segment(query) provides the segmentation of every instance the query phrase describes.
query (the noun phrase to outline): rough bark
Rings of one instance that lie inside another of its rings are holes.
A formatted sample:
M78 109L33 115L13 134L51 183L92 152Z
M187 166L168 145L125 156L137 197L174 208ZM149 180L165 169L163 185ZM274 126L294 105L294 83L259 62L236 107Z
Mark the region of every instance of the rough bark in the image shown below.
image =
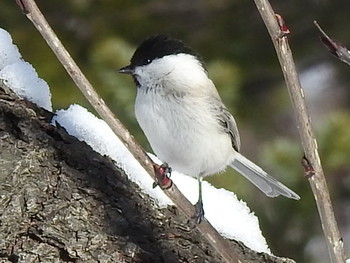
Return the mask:
M88 145L67 134L63 128L49 125L53 114L37 107L28 101L19 99L1 85L0 92L0 244L0 262L135 262L221 262L219 257L188 220L178 213L174 207L159 209L152 199L141 192L138 186L128 180L127 176L107 157L94 152ZM243 262L295 262L289 259L277 258L252 251L239 242L231 241L233 249L238 252Z

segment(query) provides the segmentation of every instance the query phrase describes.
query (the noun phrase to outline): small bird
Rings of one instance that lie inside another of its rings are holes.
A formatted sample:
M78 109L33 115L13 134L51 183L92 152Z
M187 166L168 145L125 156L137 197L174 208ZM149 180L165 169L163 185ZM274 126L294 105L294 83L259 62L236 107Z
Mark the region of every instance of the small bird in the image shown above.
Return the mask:
M204 216L202 196L202 178L217 173L230 166L241 174L268 196L275 197L280 195L297 200L301 198L297 194L269 175L258 166L239 153L241 144L236 122L223 103L214 84L210 79L201 58L190 48L181 41L165 35L157 35L144 40L133 54L130 65L121 68L118 72L132 75L137 88L137 92L135 104L135 114L138 122L149 142L154 152L162 162L166 163L175 170L198 179L199 185L199 194L198 201L195 206L196 210L196 222L200 223Z

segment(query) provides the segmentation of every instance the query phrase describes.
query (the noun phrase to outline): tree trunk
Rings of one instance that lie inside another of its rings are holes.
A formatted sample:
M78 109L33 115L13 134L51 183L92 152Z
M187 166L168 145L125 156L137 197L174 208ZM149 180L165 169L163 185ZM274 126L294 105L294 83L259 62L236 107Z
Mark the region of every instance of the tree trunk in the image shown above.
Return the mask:
M214 250L201 236L189 221L177 212L176 208L159 209L152 199L140 191L139 187L128 180L124 172L116 167L111 159L95 152L86 144L67 134L63 128L49 125L53 114L42 109L25 100L19 99L2 84L0 91L0 262L19 262L23 263L38 262L142 262L222 262ZM239 242L231 241L232 247L244 262L295 262L288 259L278 258L252 251Z

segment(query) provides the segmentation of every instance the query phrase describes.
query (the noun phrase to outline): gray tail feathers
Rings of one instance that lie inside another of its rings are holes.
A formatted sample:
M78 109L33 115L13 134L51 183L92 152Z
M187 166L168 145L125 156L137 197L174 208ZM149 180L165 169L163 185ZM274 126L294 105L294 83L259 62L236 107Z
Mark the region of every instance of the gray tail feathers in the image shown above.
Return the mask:
M239 153L237 153L236 158L231 164L230 166L241 174L257 187L269 197L275 197L280 195L297 200L301 198L297 194L287 187L274 178L269 175L259 167Z

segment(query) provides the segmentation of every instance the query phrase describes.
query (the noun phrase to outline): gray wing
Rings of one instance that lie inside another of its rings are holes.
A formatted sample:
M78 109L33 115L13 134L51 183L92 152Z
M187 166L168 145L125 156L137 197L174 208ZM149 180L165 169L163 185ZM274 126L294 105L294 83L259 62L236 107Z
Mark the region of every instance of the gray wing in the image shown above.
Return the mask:
M234 118L226 108L223 104L216 109L217 111L217 117L221 126L222 127L224 132L228 133L230 135L233 148L238 152L239 152L241 144L238 130L237 125Z

